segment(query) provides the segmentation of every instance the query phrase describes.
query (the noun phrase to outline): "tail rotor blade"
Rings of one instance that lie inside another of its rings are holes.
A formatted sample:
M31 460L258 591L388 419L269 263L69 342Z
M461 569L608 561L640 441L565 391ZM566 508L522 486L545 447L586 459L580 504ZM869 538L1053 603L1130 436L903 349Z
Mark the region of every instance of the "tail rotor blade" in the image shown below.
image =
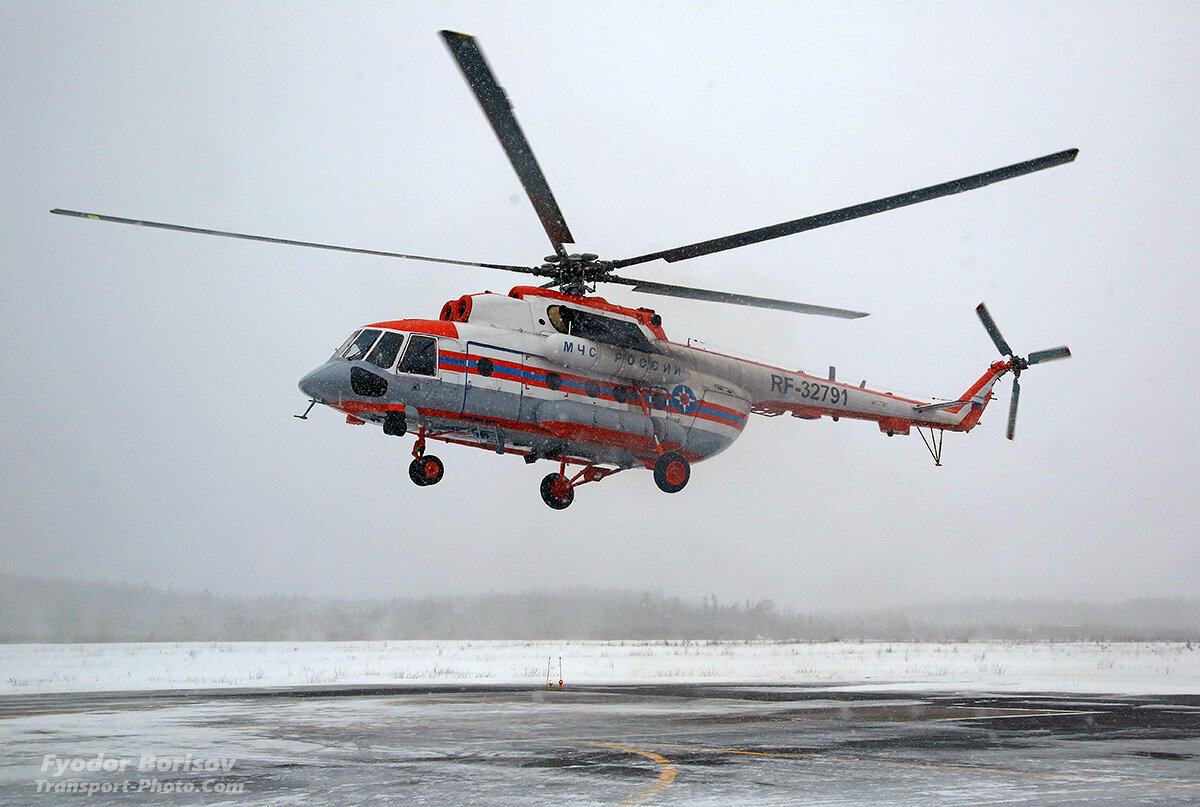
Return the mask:
M981 302L976 309L977 314L992 340L1002 355L1009 356L1015 355L1013 351L1002 335L986 307L984 303Z
M1071 357L1071 352L1067 346L1059 347L1030 353L1027 360L1029 365L1033 365L1048 361L1063 359Z
M1069 358L1071 354L1070 349L1064 346L1033 352L1024 358L1016 354L1000 332L984 303L980 303L976 309L977 315L1000 352L1007 357L1009 361L992 366L1004 368L1000 373L1011 371L1013 375L1013 381L1007 427L1007 439L1014 440L1020 393L1019 378L1023 370L1033 365L1049 361Z
M1010 441L1014 439L1017 414L1020 391L1019 378L1014 375L1007 430L1007 437Z

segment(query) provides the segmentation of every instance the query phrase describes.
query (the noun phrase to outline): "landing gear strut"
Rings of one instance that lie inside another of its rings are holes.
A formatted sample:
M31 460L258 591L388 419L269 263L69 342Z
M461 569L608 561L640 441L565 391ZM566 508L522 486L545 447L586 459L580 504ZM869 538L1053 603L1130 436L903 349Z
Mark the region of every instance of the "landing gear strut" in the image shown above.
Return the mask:
M619 472L619 468L608 469L592 465L587 466L574 476L569 478L565 475L567 462L563 460L560 464L560 471L545 476L540 485L540 491L543 501L550 507L557 510L566 509L574 500L574 488L585 483L599 481L607 476Z
M444 474L444 465L438 457L431 455L425 455L425 428L421 425L413 451L414 460L410 463L409 470L410 479L419 486L430 486L440 482Z
M651 424L651 434L658 457L653 467L654 480L659 489L667 493L675 493L681 491L686 485L690 477L690 465L685 457L676 452L667 452L662 445L648 406L645 393L638 396L644 414ZM662 393L656 392L650 397L658 396L661 398ZM665 408L665 406L655 408Z

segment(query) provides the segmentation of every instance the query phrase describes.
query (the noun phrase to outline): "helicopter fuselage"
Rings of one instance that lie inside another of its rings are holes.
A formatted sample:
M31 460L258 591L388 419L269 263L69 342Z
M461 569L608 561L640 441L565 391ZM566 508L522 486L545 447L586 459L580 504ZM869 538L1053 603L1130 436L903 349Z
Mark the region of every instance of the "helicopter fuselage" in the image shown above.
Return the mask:
M1010 368L1007 362L995 362L965 394L951 403L931 404L670 341L654 311L617 306L597 297L582 297L534 287L516 287L507 295L487 293L466 296L446 304L439 319L376 322L355 332L329 360L303 378L298 386L310 399L344 413L351 424L376 423L392 434L418 433L421 456L426 438L525 456L528 462L544 459L593 467L607 466L603 474L635 467L655 468L665 454L678 454L690 465L721 453L741 435L750 414L864 419L877 422L885 434L907 434L913 426L956 431L971 430L991 397L992 384Z

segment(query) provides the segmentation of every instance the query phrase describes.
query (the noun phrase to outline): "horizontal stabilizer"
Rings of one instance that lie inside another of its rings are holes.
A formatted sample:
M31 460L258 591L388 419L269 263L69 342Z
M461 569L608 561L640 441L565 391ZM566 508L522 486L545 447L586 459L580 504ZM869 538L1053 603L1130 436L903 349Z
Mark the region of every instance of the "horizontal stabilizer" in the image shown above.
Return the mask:
M953 401L924 405L914 406L914 411L918 413L923 413L951 408L972 403L970 398L965 400Z

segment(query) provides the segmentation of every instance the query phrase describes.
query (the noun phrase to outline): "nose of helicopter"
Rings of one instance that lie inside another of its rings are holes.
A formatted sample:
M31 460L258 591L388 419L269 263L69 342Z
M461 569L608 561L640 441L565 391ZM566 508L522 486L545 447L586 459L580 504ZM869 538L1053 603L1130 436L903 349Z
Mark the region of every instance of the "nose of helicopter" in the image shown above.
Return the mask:
M298 384L300 391L307 397L321 403L328 403L342 400L343 395L342 388L345 384L344 369L331 362L318 367L301 378Z

